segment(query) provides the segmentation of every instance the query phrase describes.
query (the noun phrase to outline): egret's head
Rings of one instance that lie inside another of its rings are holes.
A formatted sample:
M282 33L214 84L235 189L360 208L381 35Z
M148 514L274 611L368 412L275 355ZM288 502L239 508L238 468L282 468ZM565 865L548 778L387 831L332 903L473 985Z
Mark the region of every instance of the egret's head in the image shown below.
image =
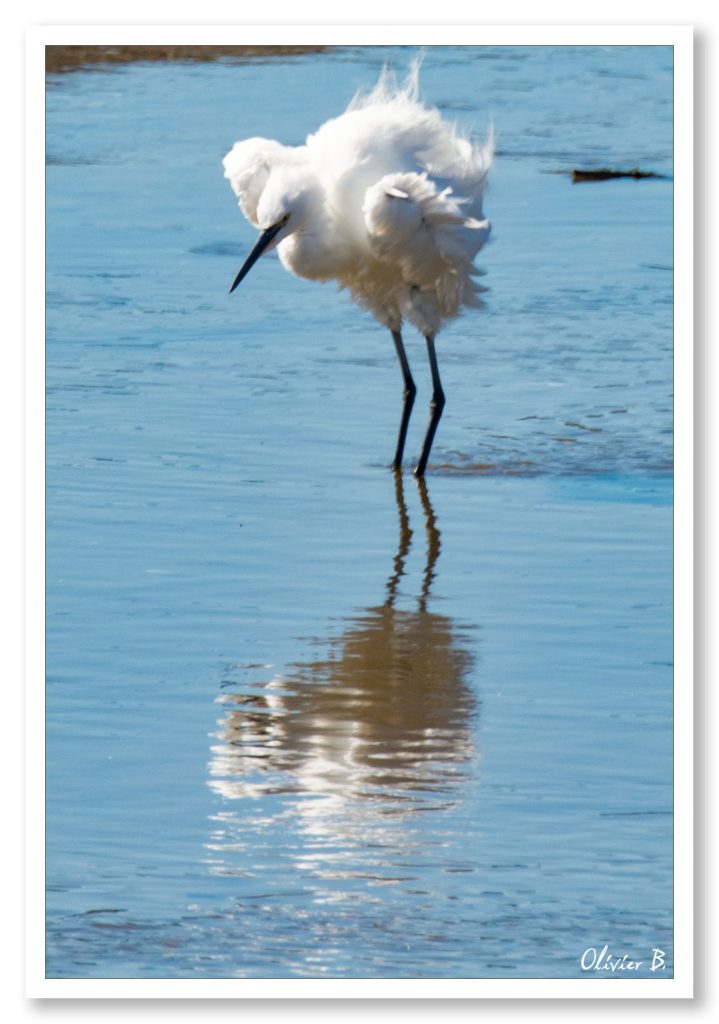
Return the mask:
M306 226L318 212L321 201L320 191L316 176L309 167L300 165L284 165L273 169L258 202L257 218L260 230L266 230L282 222L283 229L273 243L277 245L284 237Z
M287 166L273 169L259 199L256 219L261 233L234 281L230 293L236 288L262 254L271 251L284 239L296 231L304 228L310 221L319 201L319 189L308 169L294 166Z
M268 181L273 168L282 164L292 157L292 150L273 140L255 137L235 143L232 150L226 155L223 162L225 174L239 200L240 207L245 217L256 227L258 226L257 210L259 201Z

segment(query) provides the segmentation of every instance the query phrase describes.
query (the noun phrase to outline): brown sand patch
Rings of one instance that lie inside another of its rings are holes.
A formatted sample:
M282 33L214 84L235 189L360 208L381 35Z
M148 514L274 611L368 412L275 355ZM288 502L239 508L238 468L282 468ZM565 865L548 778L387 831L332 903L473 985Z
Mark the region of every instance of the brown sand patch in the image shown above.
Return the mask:
M220 59L249 60L259 60L276 57L289 57L329 50L328 46L233 46L229 45L183 46L133 45L99 46L71 46L49 45L45 47L46 59L46 73L57 73L81 69L100 64L121 65L139 61L185 61L208 62Z

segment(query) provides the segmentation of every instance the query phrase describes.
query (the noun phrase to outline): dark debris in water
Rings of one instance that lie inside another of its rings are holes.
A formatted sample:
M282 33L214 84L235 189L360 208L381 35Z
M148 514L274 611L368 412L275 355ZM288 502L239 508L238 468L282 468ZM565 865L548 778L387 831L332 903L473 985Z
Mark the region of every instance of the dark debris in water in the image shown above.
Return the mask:
M637 167L623 170L605 168L593 169L573 169L569 172L573 182L605 181L620 178L646 179L647 178L659 178L663 176L651 171L642 171Z
M637 180L650 179L666 179L670 176L653 171L641 170L638 166L627 169L599 168L577 168L552 170L541 172L544 173L562 175L569 175L573 183L596 182L626 178Z

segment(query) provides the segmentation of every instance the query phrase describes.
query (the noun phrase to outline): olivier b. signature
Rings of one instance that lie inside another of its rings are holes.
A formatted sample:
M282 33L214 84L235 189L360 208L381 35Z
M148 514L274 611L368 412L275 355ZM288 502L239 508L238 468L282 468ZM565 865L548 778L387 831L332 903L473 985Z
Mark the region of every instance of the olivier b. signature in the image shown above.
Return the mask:
M588 947L581 956L580 963L581 969L585 971L617 973L622 972L639 972L644 965L652 974L666 969L666 953L658 948L653 948L651 952L651 958L636 959L628 954L616 955L610 952L608 945L604 945L599 951L596 947Z

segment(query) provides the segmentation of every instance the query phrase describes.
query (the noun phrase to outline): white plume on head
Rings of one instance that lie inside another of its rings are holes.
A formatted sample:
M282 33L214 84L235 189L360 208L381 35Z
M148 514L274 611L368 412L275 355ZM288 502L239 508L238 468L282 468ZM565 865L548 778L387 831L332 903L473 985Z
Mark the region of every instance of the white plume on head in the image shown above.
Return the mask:
M348 106L347 111L374 105L406 101L413 103L419 102L419 76L424 56L423 52L413 59L409 72L402 85L398 84L395 71L385 63L377 83L369 92L358 90Z

